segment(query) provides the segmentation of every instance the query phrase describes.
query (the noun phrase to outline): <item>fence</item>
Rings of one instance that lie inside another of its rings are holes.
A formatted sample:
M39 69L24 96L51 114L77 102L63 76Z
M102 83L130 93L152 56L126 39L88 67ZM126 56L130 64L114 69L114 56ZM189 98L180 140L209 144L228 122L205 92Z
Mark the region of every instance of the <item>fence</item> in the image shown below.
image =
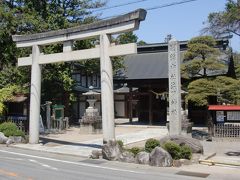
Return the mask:
M219 138L240 138L240 124L218 124L214 125L214 137Z
M29 131L28 130L28 121L26 116L1 116L0 119L0 123L5 122L12 122L16 124L19 129L25 132Z

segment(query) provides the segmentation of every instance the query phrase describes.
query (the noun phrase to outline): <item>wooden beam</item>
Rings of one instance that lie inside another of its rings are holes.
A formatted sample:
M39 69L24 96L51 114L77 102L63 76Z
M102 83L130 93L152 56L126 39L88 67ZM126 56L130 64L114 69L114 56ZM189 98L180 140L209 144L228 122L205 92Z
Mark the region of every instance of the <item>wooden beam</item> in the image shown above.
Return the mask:
M46 64L62 62L75 61L81 60L92 59L100 58L100 48L98 47L96 48L81 50L66 52L52 54L40 55L39 58L39 64ZM111 46L109 49L109 53L110 57L133 54L137 53L137 45L134 43L129 43L131 44L117 45ZM32 57L30 56L28 57L26 57L18 58L18 66L25 66L32 65Z
M149 93L149 125L152 125L153 124L153 120L152 107L152 93Z
M132 106L132 102L133 96L132 91L132 87L130 87L129 90L130 90L129 95L129 122L132 123L133 117L133 116L132 109L133 111Z

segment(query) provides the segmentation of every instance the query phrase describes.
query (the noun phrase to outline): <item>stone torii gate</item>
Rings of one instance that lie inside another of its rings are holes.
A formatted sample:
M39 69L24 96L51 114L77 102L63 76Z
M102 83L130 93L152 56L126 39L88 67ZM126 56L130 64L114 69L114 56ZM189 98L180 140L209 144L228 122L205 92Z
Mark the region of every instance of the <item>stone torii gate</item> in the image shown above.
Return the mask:
M83 60L96 58L100 58L101 86L102 112L103 134L103 142L105 143L110 140L115 140L114 115L113 90L113 81L112 66L110 57L137 53L137 45L133 43L121 45L115 45L111 44L110 39L112 34L117 34L138 29L141 21L145 20L146 12L144 9L139 9L135 11L112 19L99 21L94 23L71 28L60 30L34 34L30 35L15 35L11 37L16 43L17 47L21 48L28 47L32 47L32 54L28 57L23 57L18 59L18 66L31 66L31 84L30 107L29 139L29 143L34 144L38 143L39 139L39 123L40 111L41 89L41 65L44 64L62 62ZM100 39L100 46L90 49L72 51L72 49L74 40L82 40L94 37ZM48 44L63 43L63 52L45 55L41 53L41 46L50 45Z

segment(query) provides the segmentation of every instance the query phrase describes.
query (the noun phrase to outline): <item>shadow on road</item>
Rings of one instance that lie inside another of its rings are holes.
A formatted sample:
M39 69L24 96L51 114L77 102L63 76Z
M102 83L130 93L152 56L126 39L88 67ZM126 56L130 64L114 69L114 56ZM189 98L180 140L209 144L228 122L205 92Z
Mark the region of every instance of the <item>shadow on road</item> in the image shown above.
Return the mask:
M102 148L102 146L100 145L94 144L90 144L76 143L65 141L51 139L42 137L40 137L40 140L43 145L45 145L49 143L53 143L61 145L65 145L80 146L85 147L98 148Z

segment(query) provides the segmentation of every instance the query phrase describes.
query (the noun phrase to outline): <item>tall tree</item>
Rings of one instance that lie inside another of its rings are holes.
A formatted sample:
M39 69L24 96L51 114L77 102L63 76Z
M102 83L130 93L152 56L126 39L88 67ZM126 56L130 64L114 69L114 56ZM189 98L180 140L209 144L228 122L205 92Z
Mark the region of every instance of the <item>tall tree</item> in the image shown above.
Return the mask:
M208 32L209 32L216 37L218 37L226 34L227 33L236 34L234 35L240 36L240 0L228 0L226 4L225 9L224 11L218 12L210 13L208 17L207 26L203 31Z
M240 78L240 53L233 53L233 56L235 67L236 76L239 80Z
M135 43L137 42L138 38L133 32L127 32L122 34L121 34L116 38L116 42L120 44Z
M30 54L31 48L19 49L18 50L12 40L11 35L16 34L28 34L60 29L75 26L80 24L92 22L97 20L97 16L93 16L91 13L91 9L99 8L105 5L105 0L44 0L40 1L36 0L1 0L0 3L0 68L1 72L0 76L4 81L0 84L4 87L5 82L10 82L13 84L17 83L23 85L30 81L29 76L29 68L20 68L16 69L15 66L17 62L17 57L26 56ZM71 91L72 84L71 73L71 63L67 63L63 64L43 65L43 81L51 84L55 92L56 91L61 92L64 97ZM43 52L46 53L58 52L62 51L62 45L58 45L47 46L43 48ZM43 86L43 90L45 99L58 96L60 93L51 94L52 88L50 91L48 86ZM85 48L87 43L82 43L76 42L76 46L82 46L78 48ZM9 69L15 70L12 72L7 70ZM17 77L8 75L15 74Z
M232 77L218 76L225 74L227 68L226 59L226 55L220 52L216 47L216 42L214 38L210 36L199 36L191 39L188 43L188 48L184 56L184 62L181 68L182 72L182 77L189 78L190 83L183 84L188 90L187 100L193 102L197 106L206 106L208 103L208 98L211 96L216 96L217 92L221 92L221 103L240 103L239 91L239 80L233 79L234 74L233 63L231 68L229 64L229 70L227 75ZM221 70L226 69L223 71Z
M232 51L229 59L228 69L227 76L229 77L236 78L235 68L233 56Z
M201 77L205 77L207 76L209 72L223 69L225 66L219 59L220 52L219 50L215 48L216 44L216 42L214 38L210 36L201 36L193 38L187 44L188 48L185 54L184 55L184 63L182 66L182 76L186 78Z

